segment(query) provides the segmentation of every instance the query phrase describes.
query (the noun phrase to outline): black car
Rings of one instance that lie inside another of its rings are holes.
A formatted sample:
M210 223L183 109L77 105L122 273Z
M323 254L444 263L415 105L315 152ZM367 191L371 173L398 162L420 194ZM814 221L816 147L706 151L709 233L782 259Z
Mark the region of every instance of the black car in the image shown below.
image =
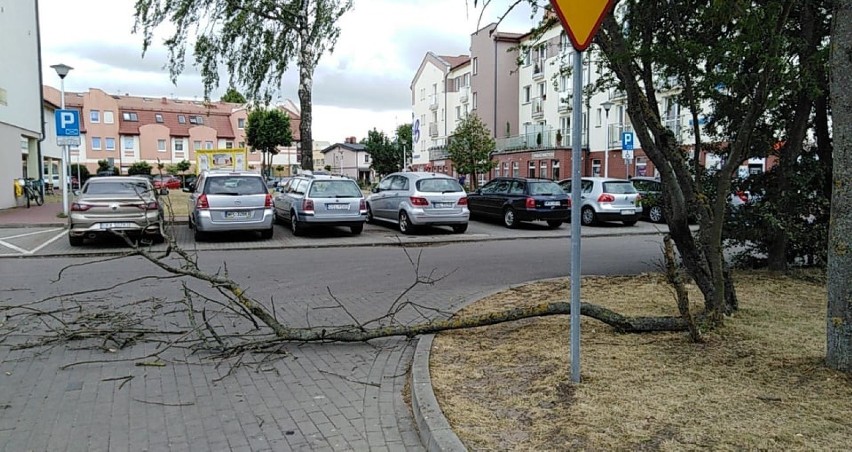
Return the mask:
M558 228L562 223L570 220L570 204L569 195L565 193L559 185L552 181L544 179L505 177L499 177L492 180L482 187L468 194L468 208L472 217L498 218L502 220L504 225L509 228L517 227L520 222L535 221L546 221L549 227Z
M642 218L655 223L661 223L665 222L662 198L662 184L659 179L648 177L637 176L632 178L631 181L634 187L641 194L642 212Z

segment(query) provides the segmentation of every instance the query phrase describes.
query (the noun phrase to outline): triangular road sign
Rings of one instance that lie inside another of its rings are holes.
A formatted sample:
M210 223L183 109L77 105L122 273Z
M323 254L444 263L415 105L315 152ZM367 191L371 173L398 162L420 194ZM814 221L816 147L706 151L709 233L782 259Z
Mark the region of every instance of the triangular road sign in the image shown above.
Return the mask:
M565 28L574 48L578 51L584 51L590 44L598 30L605 16L611 11L614 0L549 0Z

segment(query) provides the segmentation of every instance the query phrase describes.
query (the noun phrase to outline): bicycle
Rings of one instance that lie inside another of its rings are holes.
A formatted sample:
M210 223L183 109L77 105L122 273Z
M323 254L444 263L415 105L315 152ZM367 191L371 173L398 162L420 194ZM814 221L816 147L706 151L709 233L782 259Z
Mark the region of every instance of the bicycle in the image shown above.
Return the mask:
M31 205L31 201L33 201L39 206L43 205L44 201L44 196L40 189L41 180L37 180L30 178L25 178L24 192L27 202L27 206L29 209Z

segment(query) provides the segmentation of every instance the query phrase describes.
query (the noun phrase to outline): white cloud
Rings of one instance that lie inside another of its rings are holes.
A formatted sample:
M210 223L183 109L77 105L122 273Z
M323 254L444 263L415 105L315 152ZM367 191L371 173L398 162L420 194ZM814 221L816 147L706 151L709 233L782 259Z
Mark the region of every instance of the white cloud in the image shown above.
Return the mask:
M341 34L334 52L323 57L315 74L313 97L313 136L315 140L337 142L348 136L365 137L368 130L375 128L393 136L396 125L410 121L410 83L425 53L431 51L441 54L464 54L468 52L470 35L476 29L480 11L473 8L473 0L356 0L352 9L340 20ZM203 86L196 70L189 63L175 85L171 83L166 66L168 62L166 49L159 43L172 28L165 25L155 36L155 43L142 59L142 35L132 33L134 0L40 0L43 78L46 84L58 87L60 81L49 65L62 63L75 67L64 83L67 91L84 91L90 88L100 88L110 93L144 96L173 96L197 99L203 97ZM508 31L528 31L532 25L527 7L510 14L500 29ZM293 70L284 77L280 97L292 99L297 105L297 72ZM482 25L492 22L505 11L511 0L493 0L482 19ZM224 90L224 86L211 95L217 99ZM222 73L221 84L227 85L227 77Z

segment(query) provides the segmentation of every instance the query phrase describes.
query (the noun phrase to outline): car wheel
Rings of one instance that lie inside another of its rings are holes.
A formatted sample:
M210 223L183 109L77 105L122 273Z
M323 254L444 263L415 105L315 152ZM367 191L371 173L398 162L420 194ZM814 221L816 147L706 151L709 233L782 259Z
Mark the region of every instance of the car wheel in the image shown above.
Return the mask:
M626 226L634 226L637 222L637 220L625 220L621 222Z
M367 207L367 211L366 222L369 223L374 223L375 220L372 211L371 207L368 203Z
M77 246L82 246L84 241L84 237L82 236L73 236L69 235L69 242L70 246L76 247Z
M654 206L650 208L648 216L651 221L655 223L660 223L664 222L663 211L660 206Z
M266 240L271 239L273 236L274 232L274 228L268 228L270 229L262 230L260 232L260 238Z
M452 226L453 232L458 234L465 233L468 228L468 224L462 224L458 225L454 225Z
M409 234L413 233L414 226L411 222L409 217L406 211L402 210L399 215L399 230L404 234Z
M350 230L353 235L358 235L362 233L364 227L363 224L358 224L360 225L356 225L350 226Z
M516 217L515 212L513 208L509 207L504 210L503 215L503 219L504 225L508 228L513 228L517 227L518 223Z
M298 236L302 234L304 229L300 221L298 221L297 217L295 212L291 212L290 220L291 230L294 236Z
M555 229L559 228L562 224L563 223L562 221L554 220L548 220L547 223L549 228L554 229Z
M586 226L595 224L597 222L596 215L592 207L587 206L582 209L581 216L581 224Z

